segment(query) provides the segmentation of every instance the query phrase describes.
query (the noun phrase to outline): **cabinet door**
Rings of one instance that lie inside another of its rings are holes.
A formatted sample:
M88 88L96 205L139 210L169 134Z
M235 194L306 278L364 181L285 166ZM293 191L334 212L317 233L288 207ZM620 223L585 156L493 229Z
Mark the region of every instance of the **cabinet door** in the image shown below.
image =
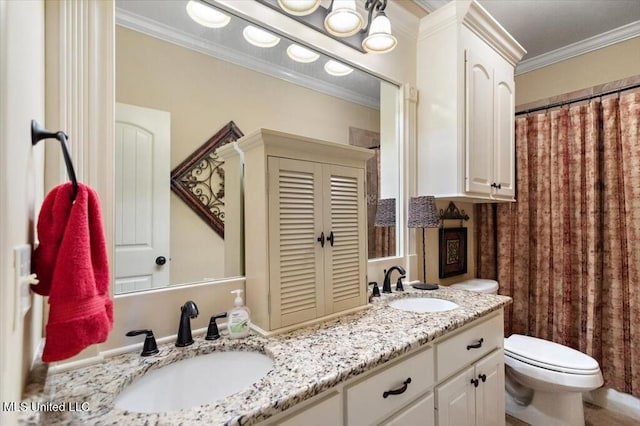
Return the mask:
M497 187L494 188L494 198L512 200L515 195L515 129L514 125L515 107L515 84L513 78L513 67L506 63L495 67L494 74L494 135L494 181Z
M470 367L446 382L436 387L436 409L438 422L438 426L475 426L475 388L471 381L474 376L474 368Z
M326 313L338 312L366 304L366 267L367 263L366 234L366 217L364 187L364 169L351 168L333 165L324 165L324 172L325 203L324 208L324 233L330 240L325 245L324 257L325 279L325 299Z
M402 409L400 413L388 421L383 423L384 426L435 426L434 407L434 397L433 393L430 393L407 407Z
M476 389L476 426L497 426L505 424L504 377L504 354L502 348L495 351L477 363L475 369L476 377L479 381L479 385Z
M313 319L324 314L324 293L323 248L318 239L323 231L322 212L322 165L312 162L269 157L268 161L269 187L269 271L271 314L271 328L275 329ZM251 205L246 204L244 209L251 209Z
M494 135L493 124L493 97L494 93L493 84L493 68L484 60L476 55L470 50L465 50L466 69L466 91L465 95L466 119L466 150L465 191L472 193L490 195L493 181L493 139Z

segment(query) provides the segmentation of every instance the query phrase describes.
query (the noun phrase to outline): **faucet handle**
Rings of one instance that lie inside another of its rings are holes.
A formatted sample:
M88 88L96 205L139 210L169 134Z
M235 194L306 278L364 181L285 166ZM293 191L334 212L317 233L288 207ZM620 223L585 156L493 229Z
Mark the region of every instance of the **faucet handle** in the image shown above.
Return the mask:
M142 351L141 356L150 356L158 353L159 352L155 338L151 329L142 329L140 330L133 330L126 333L126 336L130 337L135 336L142 334L146 334L146 338L145 338Z
M397 279L396 286L396 291L404 291L402 279L407 277L405 276L407 275L402 275Z
M227 317L227 311L222 313L218 314L211 317L210 320L207 332L205 339L208 340L215 340L220 338L218 327L216 321L218 319Z
M381 297L380 290L377 282L373 281L375 282L369 282L369 286L373 286L372 291L372 297Z

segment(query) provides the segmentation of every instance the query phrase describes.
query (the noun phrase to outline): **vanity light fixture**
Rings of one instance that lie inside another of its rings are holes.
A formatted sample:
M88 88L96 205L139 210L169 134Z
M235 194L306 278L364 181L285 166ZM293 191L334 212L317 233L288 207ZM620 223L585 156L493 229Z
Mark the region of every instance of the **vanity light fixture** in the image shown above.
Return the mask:
M276 46L279 42L280 38L264 30L251 25L249 25L244 28L243 33L244 38L251 44L255 46L264 48L268 48Z
M321 1L319 0L278 0L278 5L285 11L289 14L297 16L305 16L310 14L316 11L320 5Z
M360 12L356 0L332 0L327 8L323 7L318 0L257 0L258 2L279 12L283 12L293 19L357 50L364 53L386 53L392 51L398 43L391 31L391 22L384 12L387 5L387 0L364 0L364 8L367 20Z
M320 55L313 51L309 49L296 44L291 44L287 49L287 53L290 58L295 61L303 63L310 63L314 62L319 59Z
M203 26L210 28L220 28L224 27L229 23L231 18L229 16L198 0L189 0L186 6L187 13L194 21Z
M334 76L345 76L353 72L353 68L347 66L341 63L334 60L330 60L325 63L324 68L327 73Z

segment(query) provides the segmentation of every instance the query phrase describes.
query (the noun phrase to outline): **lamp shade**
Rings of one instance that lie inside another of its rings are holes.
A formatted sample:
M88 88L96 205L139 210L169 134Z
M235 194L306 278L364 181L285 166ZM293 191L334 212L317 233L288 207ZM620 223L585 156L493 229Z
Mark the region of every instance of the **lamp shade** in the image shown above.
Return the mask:
M417 197L411 197L409 201L408 222L408 228L436 228L440 226L440 216L436 206L435 197L431 196L421 196Z
M392 226L396 226L396 205L395 198L390 198L388 199L382 199L378 200L374 225L378 227Z

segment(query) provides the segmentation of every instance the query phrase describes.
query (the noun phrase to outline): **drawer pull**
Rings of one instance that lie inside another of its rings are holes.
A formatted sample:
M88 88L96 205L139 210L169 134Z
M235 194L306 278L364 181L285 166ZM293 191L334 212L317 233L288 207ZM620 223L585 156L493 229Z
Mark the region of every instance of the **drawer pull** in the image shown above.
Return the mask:
M481 348L482 345L484 340L483 338L480 338L477 343L469 345L466 346L467 350Z
M408 386L411 382L411 378L409 377L403 382L403 386L399 389L391 390L383 392L383 398L387 398L390 395L398 395L403 393L407 390Z
M471 379L471 381L470 381L474 386L475 387L477 388L479 384L479 380L477 379Z
M481 379L483 383L486 382L487 377L486 376L485 374L479 374L478 377L479 378Z

